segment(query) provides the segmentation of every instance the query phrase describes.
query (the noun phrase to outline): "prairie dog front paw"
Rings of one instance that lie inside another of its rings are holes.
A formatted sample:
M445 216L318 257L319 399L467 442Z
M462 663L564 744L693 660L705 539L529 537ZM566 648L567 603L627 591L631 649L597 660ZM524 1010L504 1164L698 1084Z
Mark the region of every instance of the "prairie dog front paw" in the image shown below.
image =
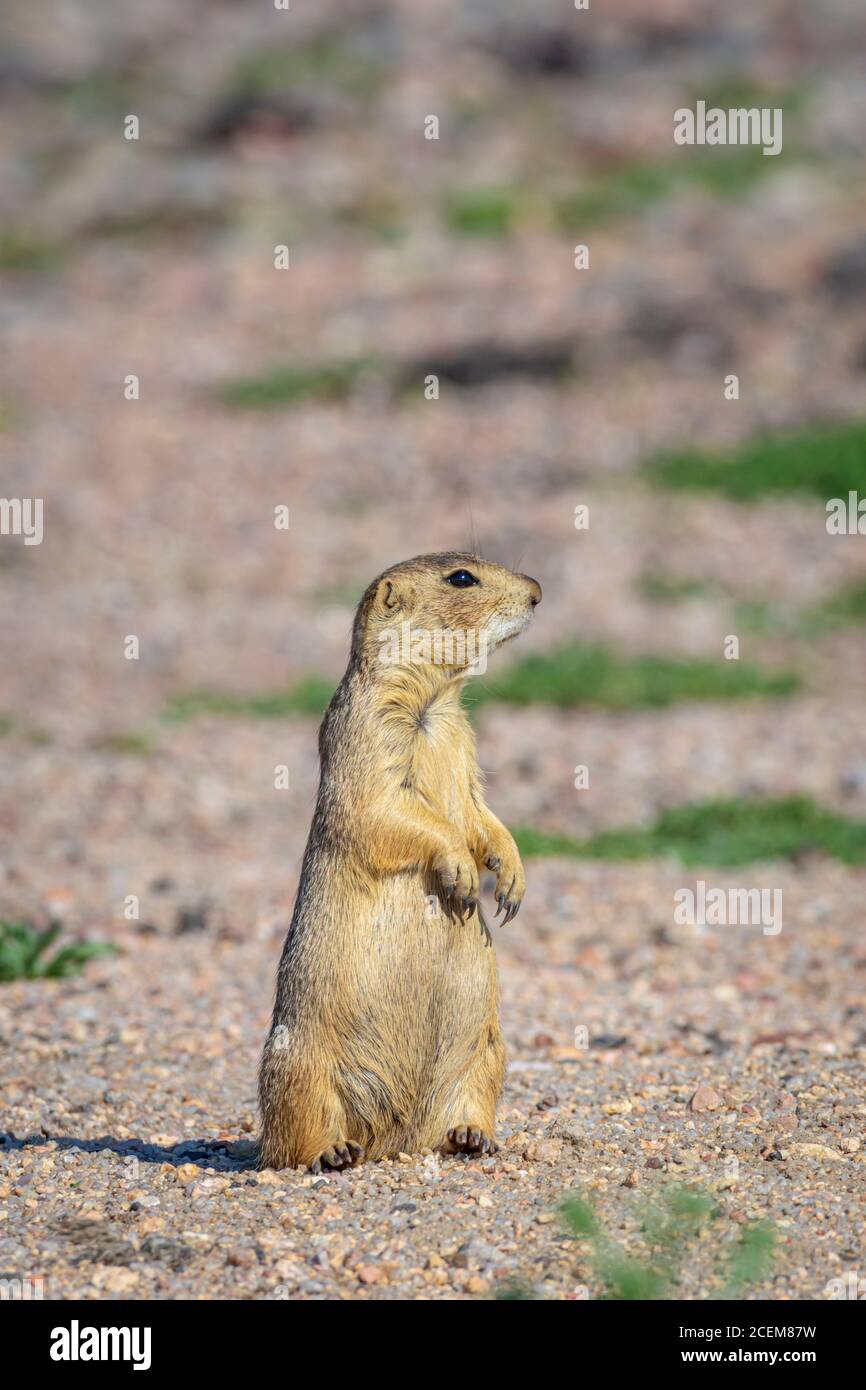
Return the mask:
M479 885L477 869L470 850L465 846L447 852L437 857L433 864L433 870L437 878L439 893L446 911L450 915L456 913L462 920L472 915L478 904Z
M486 866L497 875L495 894L498 906L495 917L504 912L502 926L514 918L519 910L525 891L526 884L523 865L516 847L512 841L512 845L490 853L485 861Z

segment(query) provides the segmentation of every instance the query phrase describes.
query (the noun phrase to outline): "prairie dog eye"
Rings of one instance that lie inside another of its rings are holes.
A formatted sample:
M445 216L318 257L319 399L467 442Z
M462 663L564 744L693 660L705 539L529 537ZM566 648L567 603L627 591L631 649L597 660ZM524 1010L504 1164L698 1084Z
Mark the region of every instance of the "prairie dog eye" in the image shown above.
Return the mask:
M457 588L466 588L481 583L478 579L466 569L459 569L446 577L446 582Z

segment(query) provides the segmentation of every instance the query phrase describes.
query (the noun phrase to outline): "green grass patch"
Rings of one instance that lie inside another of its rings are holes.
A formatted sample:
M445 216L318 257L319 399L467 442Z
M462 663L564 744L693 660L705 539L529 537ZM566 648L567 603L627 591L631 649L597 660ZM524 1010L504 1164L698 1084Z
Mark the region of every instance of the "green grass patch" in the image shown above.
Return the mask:
M745 662L647 655L631 657L621 655L601 644L571 643L548 653L529 656L500 673L470 681L465 695L469 706L493 700L519 705L544 704L562 708L593 706L615 709L642 707L664 707L678 701L739 699L757 696L787 696L798 688L800 678L792 672L771 672Z
M493 1295L494 1301L540 1301L540 1296L532 1285L528 1282L518 1278L510 1278L498 1285Z
M713 1299L740 1299L750 1286L769 1278L774 1267L778 1233L769 1221L752 1222L740 1227L732 1240L729 1223L713 1195L695 1186L679 1184L629 1205L637 1221L638 1249L629 1253L604 1224L591 1201L579 1192L572 1193L560 1204L560 1216L569 1235L585 1248L581 1263L588 1264L605 1300L624 1301L672 1300L680 1299L684 1270L700 1270L700 1291ZM530 1301L542 1297L530 1284L516 1278L500 1285L492 1295L496 1301Z
M663 707L677 700L734 698L787 695L797 688L798 679L794 674L766 672L742 662L684 660L653 656L623 658L604 647L574 645L546 654L529 657L488 681L487 677L469 680L463 695L468 708L493 701L522 705L545 704L566 708L593 705L608 708ZM207 714L241 717L278 718L294 715L322 715L336 686L332 680L313 674L284 690L249 695L203 690L176 695L163 710L164 718L181 721ZM319 598L354 606L359 595L349 588Z
M281 718L298 715L318 716L323 713L335 689L332 681L313 675L304 678L286 690L253 695L235 695L224 692L200 691L179 695L170 701L163 713L163 717L174 722L185 722L202 715L214 715L239 718Z
M23 731L23 736L30 745L36 747L46 747L52 744L54 740L49 732L37 726L32 726Z
M682 104L694 108L698 100L704 100L707 109L720 108L725 110L747 108L782 108L785 126L785 137L789 137L791 121L798 122L809 102L811 90L808 84L802 83L798 86L776 87L755 80L748 75L735 70L718 77L709 84L701 83L692 84Z
M219 389L219 399L229 407L262 410L291 407L305 400L336 402L346 399L362 377L374 382L396 400L419 400L426 375L435 373L441 381L470 391L507 378L526 377L550 382L565 381L575 374L572 346L559 340L552 342L533 342L525 347L504 347L482 340L453 351L429 350L423 359L398 361L370 356L352 360L303 366L285 365L224 383Z
M699 146L681 147L676 156L654 161L631 161L587 177L575 190L556 200L554 209L557 222L568 231L617 219L638 216L648 208L690 187L702 189L717 199L735 198L772 173L780 161L764 155L761 145L730 145L709 147ZM707 108L782 108L787 168L794 157L801 162L806 156L797 137L797 123L808 97L805 87L774 92L736 76L721 82L713 91L700 90L682 103L693 108L698 97L706 101Z
M33 273L55 271L63 261L63 252L60 247L33 234L13 230L4 231L0 230L0 270L12 272Z
M148 89L140 73L131 67L110 70L92 71L82 78L63 82L46 91L47 98L67 108L70 115L76 119L122 120L126 113L139 111L144 103L154 100L154 91Z
M739 1298L747 1286L761 1281L770 1275L774 1263L777 1241L776 1229L767 1220L748 1224L742 1228L739 1239L728 1249L723 1265L725 1282L719 1297L724 1298Z
M866 623L866 580L857 580L842 587L825 598L798 611L788 606L752 599L739 600L734 606L734 630L769 636L777 635L789 638L818 638L836 630Z
M739 1298L748 1286L767 1277L772 1269L776 1240L774 1228L767 1223L753 1223L742 1228L733 1242L722 1237L729 1225L712 1195L692 1186L678 1185L656 1197L642 1201L637 1210L643 1249L638 1255L628 1254L605 1228L589 1200L575 1193L562 1204L561 1215L571 1236L589 1246L589 1263L606 1299L621 1301L675 1299L685 1265L707 1264L707 1278L715 1298Z
M770 635L790 632L790 617L778 607L764 600L750 598L737 601L734 606L734 632L744 631L757 635Z
M760 145L715 147L709 150L698 147L688 147L680 175L674 182L695 186L721 200L736 198L773 171L774 157L765 156Z
M556 200L554 211L556 220L564 230L571 230L638 215L650 205L670 196L678 177L676 165L668 162L659 163L633 162L586 178L575 190Z
M766 496L790 494L812 494L827 500L836 497L846 498L849 490L866 493L866 420L848 423L813 427L785 435L755 437L728 455L692 449L664 454L650 460L646 466L647 477L655 486L678 491L716 491L740 502L754 502Z
M0 921L0 982L8 982L18 979L51 978L63 978L79 974L91 959L116 953L116 947L110 943L74 942L61 947L52 954L48 954L61 932L60 923L53 923L41 932L28 923Z
M859 624L866 622L866 579L845 586L826 599L806 609L801 616L801 628L808 634Z
M576 187L559 193L529 185L487 185L453 191L445 201L444 216L447 227L458 236L499 239L509 236L517 225L528 220L569 232L633 217L691 187L701 189L717 199L735 198L773 170L774 160L764 156L760 146L722 146L709 149L694 147L684 148L677 156L657 161L634 161L601 171L587 174Z
M320 34L300 44L274 45L258 50L240 61L228 85L233 93L256 97L292 95L309 90L315 93L322 88L360 98L373 96L383 84L388 70L380 49L359 43L349 32Z
M12 731L13 725L12 719L6 716L0 715L0 737L7 736Z
M451 196L446 206L446 221L452 231L462 236L495 238L507 236L513 228L518 215L520 204L520 195L517 189L506 187L484 187L464 190Z
M13 403L0 399L0 434L5 433L15 428L19 421L20 417L18 409Z
M344 400L349 394L361 374L371 368L370 360L346 360L348 361L307 366L287 365L231 381L221 387L220 396L224 404L234 408L264 410L293 405L306 400L332 402Z
M761 178L771 173L775 161L763 155L761 146L718 146L709 150L699 147L684 148L679 157L655 162L633 162L587 177L575 190L555 200L554 215L560 227L569 231L641 215L649 207L673 196L682 189L697 187L720 199L737 197Z
M866 864L866 822L850 819L821 807L806 795L775 799L732 799L684 804L664 811L648 826L604 831L583 840L522 827L513 832L522 855L530 856L555 856L616 861L674 857L687 866L709 865L731 867L759 861L793 859L810 852L821 853L850 865Z
M135 731L118 731L101 735L94 739L91 745L95 751L124 756L148 756L154 751L154 746L150 737L143 733Z

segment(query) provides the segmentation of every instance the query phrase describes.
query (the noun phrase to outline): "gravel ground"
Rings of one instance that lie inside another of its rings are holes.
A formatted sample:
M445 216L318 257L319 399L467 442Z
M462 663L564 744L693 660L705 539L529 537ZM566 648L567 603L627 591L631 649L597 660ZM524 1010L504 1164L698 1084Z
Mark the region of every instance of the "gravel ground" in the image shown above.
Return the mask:
M228 108L242 66L278 45L268 8L212 2L100 8L70 0L36 26L25 0L11 0L8 81L0 94L0 276L3 282L0 448L4 495L44 497L44 543L0 537L0 918L48 923L120 948L73 980L0 984L0 1273L42 1279L49 1298L487 1298L513 1278L556 1300L604 1293L588 1244L568 1239L556 1208L567 1191L584 1191L626 1251L639 1254L642 1205L684 1180L713 1193L720 1215L683 1268L678 1297L706 1298L720 1287L718 1259L751 1221L772 1221L780 1241L772 1273L750 1296L820 1300L830 1280L864 1270L864 872L807 853L792 864L687 872L672 863L529 862L527 900L518 920L496 935L510 1066L499 1116L501 1152L482 1161L414 1154L330 1177L255 1171L255 1074L317 781L314 719L164 719L169 701L196 688L259 695L312 673L337 681L345 662L353 596L389 562L479 538L487 555L538 576L546 597L523 651L588 637L622 650L720 658L726 635L739 631L743 660L800 672L802 689L788 699L622 711L482 708L478 741L493 808L507 821L576 835L643 822L686 799L802 792L850 816L866 817L866 641L861 627L804 634L791 619L866 574L862 537L827 537L823 498L784 498L746 508L720 498L652 493L639 466L655 449L684 442L727 447L758 432L861 412L866 336L861 8L763 3L611 2L577 17L588 38L559 71L546 55L562 6L437 5L291 7L298 45L340 16L352 59L324 45L294 107ZM720 199L691 181L589 231L551 219L545 203L585 180L671 159L670 110L733 77L791 97L784 154L736 196ZM406 389L373 370L343 399L265 412L228 410L218 396L225 383L275 364L381 359ZM674 920L674 892L697 880L783 891L784 929L680 927ZM489 343L535 359L564 342L576 370L566 381L526 372L422 400L429 365ZM443 211L456 191L505 186L527 194L508 236L455 237ZM652 603L642 580L660 573L704 585L680 603ZM783 617L774 628L739 630L738 604L759 601ZM419 112L448 114L438 146L423 142ZM132 147L117 136L125 112L142 112L142 140ZM591 273L573 270L573 244L590 240ZM273 245L291 243L290 275L273 270ZM738 372L741 399L726 402L721 383ZM140 400L123 400L126 374L140 376ZM590 530L574 530L575 505L590 506ZM574 790L576 764L590 766L590 789ZM290 530L273 529L278 504L290 507ZM140 660L123 659L127 635L139 636ZM289 768L289 789L274 790L275 766Z
M338 1176L254 1170L254 1068L265 1027L278 938L216 942L206 931L177 938L140 932L115 961L92 965L86 978L59 984L18 983L4 988L0 1015L8 1128L0 1193L0 1250L4 1268L43 1276L47 1296L67 1298L406 1298L487 1296L507 1279L519 1278L550 1299L599 1295L586 1247L567 1238L555 1208L569 1189L591 1196L612 1234L637 1252L640 1203L678 1179L714 1193L721 1213L713 1234L684 1269L680 1297L706 1297L719 1282L713 1262L746 1222L770 1219L781 1242L775 1273L753 1293L774 1298L821 1299L829 1280L857 1268L862 1254L863 1155L864 951L849 875L828 866L774 873L795 916L774 939L744 927L718 932L672 927L666 910L678 877L672 869L535 865L525 917L497 935L510 1066L500 1113L501 1152L483 1161L408 1154ZM688 1109L699 1085L711 1087L710 1110Z

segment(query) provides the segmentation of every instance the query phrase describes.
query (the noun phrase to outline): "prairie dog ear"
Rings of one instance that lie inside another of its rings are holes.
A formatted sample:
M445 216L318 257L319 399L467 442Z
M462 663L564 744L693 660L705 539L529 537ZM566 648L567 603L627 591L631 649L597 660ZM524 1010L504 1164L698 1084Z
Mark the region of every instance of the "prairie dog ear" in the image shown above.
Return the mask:
M401 608L401 600L396 586L392 580L382 579L378 586L375 599L375 608L387 612L393 612Z

